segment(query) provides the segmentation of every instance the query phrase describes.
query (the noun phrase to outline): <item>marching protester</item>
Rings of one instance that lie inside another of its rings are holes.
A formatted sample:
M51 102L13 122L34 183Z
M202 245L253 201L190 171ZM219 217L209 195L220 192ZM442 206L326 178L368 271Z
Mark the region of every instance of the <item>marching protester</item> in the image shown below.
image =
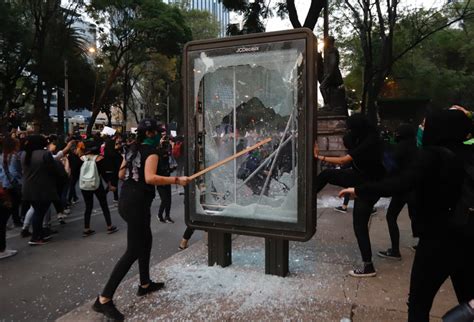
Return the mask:
M105 175L104 164L104 157L99 155L100 149L100 145L95 141L87 141L85 144L84 155L80 158L83 162L80 171L79 185L85 204L83 237L87 237L95 234L95 231L90 228L90 222L93 206L93 197L95 195L99 202L107 225L107 233L110 234L117 232L118 228L112 225L111 216L106 197L106 192L103 185L101 177Z
M413 191L408 191L401 194L394 195L391 200L387 210L386 218L392 246L385 251L379 251L377 255L384 258L399 260L401 259L400 246L399 248L400 233L397 223L397 219L404 205L407 204L409 216L412 222L412 229L413 237L418 237L415 221L416 216L414 214L415 208L414 195ZM384 163L391 164L390 176L395 176L400 174L400 172L409 167L415 158L417 153L416 136L415 130L410 124L401 124L397 129L395 139L397 143L393 148L393 150L388 153L390 161Z
M466 303L474 299L474 261L469 251L474 243L474 217L472 213L474 178L474 154L472 147L463 144L471 130L472 124L472 113L456 105L455 110L445 110L434 112L426 118L422 140L423 146L412 165L397 176L388 177L378 182L360 183L353 187L342 190L340 196L349 193L355 198L377 198L381 196L390 196L415 190L416 221L419 238L411 273L408 303L408 322L429 321L429 315L435 295L446 279L450 277L459 303Z
M343 187L348 187L361 184L365 182L374 182L383 178L385 174L385 170L382 160L382 146L377 129L371 124L366 116L361 114L357 114L350 116L347 120L348 136L347 140L351 142L349 150L347 155L340 157L327 157L319 154L319 147L315 143L314 150L314 158L331 164L342 165L352 164L352 168L342 169L328 169L321 172L316 179L316 192L321 191L328 183ZM368 225L373 208L379 197L370 196L366 198L357 198L354 203L353 218L353 227L358 244L362 256L363 266L350 271L349 274L354 277L372 277L376 275L376 271L372 262L372 253Z
M145 119L138 124L136 142L131 145L121 166L119 175L124 181L119 200L119 214L127 223L127 249L112 271L111 275L102 292L97 298L93 306L94 311L102 313L109 318L117 320L123 320L124 316L115 306L113 302L114 293L133 263L138 260L140 276L140 284L136 295L141 296L160 290L164 287L164 283L151 282L149 268L152 243L151 220L151 204L155 195L155 186L177 184L184 186L189 182L188 177L173 177L157 175L159 159L158 153L155 148L159 142L158 127L155 120Z
M54 160L52 155L46 148L48 143L45 137L38 135L33 135L28 137L25 143L25 152L22 157L23 180L22 193L24 200L29 201L34 210L33 221L33 233L29 244L33 246L46 244L52 236L47 236L43 231L43 220L46 213L50 207L53 201L59 201L59 196L56 184L52 184L66 177L67 175L63 168L58 166Z
M120 152L121 147L119 143L114 139L109 139L105 141L104 154L104 165L106 177L107 187L107 192L112 191L114 198L114 202L118 202L118 198L119 194L118 189L118 182L119 180L118 175L121 164L123 160L122 154Z
M177 168L172 166L171 162L171 146L168 138L169 137L165 136L160 140L160 144L158 148L158 153L159 159L157 173L160 176L169 177L171 173ZM171 185L158 185L157 188L161 201L158 213L158 218L160 222L167 223L174 223L170 216L171 205L172 201L172 196ZM163 218L163 213L165 214L165 218Z

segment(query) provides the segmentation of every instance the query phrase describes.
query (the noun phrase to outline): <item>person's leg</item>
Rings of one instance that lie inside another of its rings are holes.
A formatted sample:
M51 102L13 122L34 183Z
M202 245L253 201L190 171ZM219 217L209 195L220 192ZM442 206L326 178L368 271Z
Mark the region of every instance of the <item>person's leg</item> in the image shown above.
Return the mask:
M373 206L377 201L378 199L367 200L360 198L356 198L354 203L353 218L353 227L363 261L363 265L361 268L357 268L349 272L350 275L356 277L371 277L376 275L376 272L372 262L372 254L369 233L369 228L368 226Z
M407 200L402 196L397 196L392 197L391 201L387 210L386 218L390 237L392 246L391 248L393 255L399 255L400 253L399 243L400 235L398 226L397 219Z
M449 266L450 265L444 243L448 241L445 240L425 240L421 238L416 251L411 273L409 297L408 302L408 322L429 322L429 315L435 295L448 276Z
M139 257L145 244L144 231L146 227L143 217L144 206L133 200L134 196L121 195L122 199L127 197L127 200L121 200L119 207L120 214L127 223L127 249L115 266L108 281L105 286L101 294L102 297L108 299L112 299L117 288L129 270L131 266Z
M32 201L31 203L34 210L33 218L32 223L33 221L33 230L32 241L38 241L42 239L43 237L43 229L42 229L44 217L49 208L51 204L51 202L39 201Z
M6 228L8 220L10 216L10 212L7 208L0 205L0 252L1 252L5 251L6 247Z
M416 213L415 196L413 192L407 195L408 214L411 221L412 236L416 238L419 237L419 229L416 220Z
M34 209L30 204L30 206L26 213L23 224L23 230L26 231L27 231L32 223L33 218L34 214Z
M110 211L108 206L106 192L104 188L101 183L98 189L94 191L94 193L99 201L105 220L106 220L107 228L111 228L112 226Z
M22 220L24 221L26 217L26 215L28 211L31 207L31 205L29 201L23 200L21 203L21 213L20 215Z
M93 196L94 192L92 191L81 190L85 204L84 221L84 231L89 231L90 229L90 222L93 206Z
M150 263L150 257L152 246L152 234L150 225L151 223L151 211L150 211L152 200L146 202L143 219L143 233L141 251L138 259L140 279L140 285L144 286L149 284L151 280L150 279L149 269Z
M167 185L163 187L165 188L164 189L166 202L165 207L165 219L171 220L170 219L170 212L172 200L172 194L171 185Z
M187 248L188 247L188 243L194 232L194 229L187 227L184 233L181 241L179 247L179 249L183 250Z
M12 201L11 213L14 224L17 227L21 227L22 223L20 217L21 194L21 193L19 189L10 189L7 191L9 191Z
M160 197L160 205L158 213L158 217L160 221L160 222L164 222L163 213L165 209L166 205L166 194L165 190L163 186L158 186L157 189L158 192Z
M318 193L329 183L338 186L347 188L348 187L355 186L361 183L362 179L360 175L352 169L326 169L319 174L316 179L316 192Z

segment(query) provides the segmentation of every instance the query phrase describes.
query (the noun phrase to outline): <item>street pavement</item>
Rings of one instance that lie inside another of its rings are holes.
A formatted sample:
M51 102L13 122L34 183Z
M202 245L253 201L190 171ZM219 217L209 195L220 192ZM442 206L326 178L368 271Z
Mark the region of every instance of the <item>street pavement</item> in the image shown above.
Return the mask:
M327 198L318 197L318 226L316 234L309 242L290 242L289 276L284 278L264 274L264 238L240 236L232 240L232 265L225 268L207 266L207 248L204 241L197 242L187 250L180 252L157 264L151 270L152 278L167 283L164 290L139 298L135 296L137 276L124 282L113 300L129 321L173 321L230 321L234 320L251 321L342 321L363 322L406 321L410 272L414 254L409 248L415 242L411 236L410 221L405 207L398 219L401 233L402 261L391 261L374 255L379 250L385 250L389 245L389 241L384 206L378 205L378 214L371 218L369 225L377 277L360 279L348 276L348 272L356 263L360 263L360 256L352 227L352 211L342 214L334 211L333 207L340 204L342 200L332 199L338 189L326 189ZM440 321L443 314L457 303L450 281L446 281L437 295L431 313L431 321ZM103 316L90 310L94 297L89 297L82 306L61 317L58 321L104 321Z
M120 229L116 234L107 235L105 221L97 199L94 199L94 208L91 221L91 228L95 230L96 234L86 238L82 237L84 205L80 196L80 202L74 205L65 225L59 225L54 216L53 228L59 231L48 245L32 247L27 244L29 238L21 238L19 228L7 232L7 247L19 250L16 256L0 261L0 321L17 320L43 321L54 320L84 303L86 299L95 297L101 290L115 264L126 248L126 224L118 214L117 203L112 202L112 194L108 195L113 224ZM174 224L164 224L159 222L156 216L160 202L158 194L152 206L152 220L153 244L151 261L152 265L162 261L179 251L178 245L185 229L184 218L183 195L173 186L173 199L171 213ZM139 273L135 263L125 280ZM197 232L191 240L191 244L202 238L202 232Z

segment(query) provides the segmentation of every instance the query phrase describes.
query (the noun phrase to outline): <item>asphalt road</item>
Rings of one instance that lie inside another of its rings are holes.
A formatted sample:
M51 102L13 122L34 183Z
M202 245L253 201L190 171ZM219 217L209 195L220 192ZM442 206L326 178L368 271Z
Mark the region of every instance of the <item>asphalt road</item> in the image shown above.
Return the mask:
M96 230L96 234L86 238L82 237L84 203L81 201L73 207L72 212L66 220L68 224L60 226L55 219L53 225L59 232L48 245L32 247L27 244L28 238L21 238L19 228L7 232L7 247L20 251L16 256L0 261L0 321L19 320L43 321L56 319L97 295L101 290L115 264L126 248L126 224L117 213L117 204L111 202L111 194L109 194L109 207L111 211L113 224L121 230L108 236L104 219L97 200L94 200L94 210L91 222L91 228ZM183 198L173 185L173 199L171 213L171 218L175 220L175 224L162 224L156 218L160 201L157 195L152 207L152 222L153 242L151 266L178 252L178 245L185 228ZM138 265L136 262L125 279L129 278L138 273ZM196 232L190 243L196 242L203 237L202 232Z

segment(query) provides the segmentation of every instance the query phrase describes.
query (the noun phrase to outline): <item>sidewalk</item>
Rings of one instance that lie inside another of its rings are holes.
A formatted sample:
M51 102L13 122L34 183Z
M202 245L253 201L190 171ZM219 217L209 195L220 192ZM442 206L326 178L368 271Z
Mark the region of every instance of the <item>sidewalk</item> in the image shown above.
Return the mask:
M371 219L370 228L374 262L378 274L375 278L359 279L348 276L347 272L361 260L353 232L351 210L346 214L337 213L331 208L318 209L318 228L315 237L307 243L290 242L290 276L282 278L264 274L264 239L240 236L233 241L232 256L233 264L227 268L207 267L207 249L204 243L200 242L158 264L152 268L152 279L166 282L166 290L139 299L135 296L138 280L138 276L126 281L120 286L115 299L116 304L128 319L137 321L152 320L283 320L293 319L321 321L339 321L345 317L355 321L406 321L407 315L406 301L408 292L410 271L414 254L408 247L413 244L406 207L402 212L398 220L401 232L402 261L391 261L375 256L377 250L384 250L390 245L385 218L385 209L379 209L378 214ZM441 316L457 303L450 281L442 287L435 300L431 313L434 321L439 321ZM58 321L100 321L103 317L91 310L92 300L62 317ZM104 286L97 285L98 292Z

